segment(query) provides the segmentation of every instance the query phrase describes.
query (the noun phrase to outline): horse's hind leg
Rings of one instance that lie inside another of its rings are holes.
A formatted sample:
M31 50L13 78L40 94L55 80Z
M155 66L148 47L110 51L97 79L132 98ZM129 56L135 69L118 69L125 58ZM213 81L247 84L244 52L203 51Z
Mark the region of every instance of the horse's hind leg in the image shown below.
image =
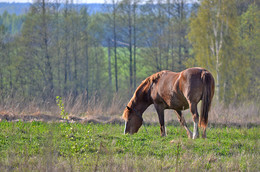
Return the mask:
M193 133L192 135L192 133L187 126L186 122L183 116L182 117L182 112L180 111L175 111L177 115L178 119L180 123L185 129L187 132L188 137L191 138L192 138Z
M193 135L193 139L195 139L199 137L198 124L199 119L199 115L197 109L197 103L190 103L190 110L192 114L194 125Z
M203 128L202 138L206 139L204 138L208 137L206 135L206 128Z

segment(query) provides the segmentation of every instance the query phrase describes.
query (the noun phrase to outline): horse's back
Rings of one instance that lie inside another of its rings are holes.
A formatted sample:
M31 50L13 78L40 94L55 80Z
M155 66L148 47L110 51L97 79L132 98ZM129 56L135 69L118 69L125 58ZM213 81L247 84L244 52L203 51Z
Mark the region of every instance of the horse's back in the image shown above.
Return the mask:
M173 72L169 71L165 72L158 81L153 87L151 94L152 99L155 104L160 104L169 109L182 110L187 109L189 106L189 102L198 102L201 100L203 92L203 88L202 73L206 71L205 69L197 67L193 67L195 68L189 68L185 70L178 73Z

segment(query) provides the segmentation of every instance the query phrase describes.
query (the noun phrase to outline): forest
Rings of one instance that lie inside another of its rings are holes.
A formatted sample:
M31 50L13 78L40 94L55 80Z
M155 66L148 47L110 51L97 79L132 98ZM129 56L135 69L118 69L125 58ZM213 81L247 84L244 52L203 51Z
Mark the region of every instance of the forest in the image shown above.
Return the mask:
M96 104L102 101L102 106L112 106L114 101L124 101L129 100L137 86L149 75L162 70L169 70L177 72L189 67L198 66L206 68L214 75L216 88L215 93L215 102L222 102L227 105L248 102L256 103L260 101L260 21L259 1L253 0L204 0L192 2L187 0L111 0L102 5L102 9L94 13L90 11L87 4L83 6L66 0L36 0L30 7L27 13L19 15L9 14L6 10L0 17L0 103L2 107L7 106L10 101L19 102L19 106L24 106L33 103L38 106L55 103L56 95L69 99L72 105L80 100L86 109L91 103Z

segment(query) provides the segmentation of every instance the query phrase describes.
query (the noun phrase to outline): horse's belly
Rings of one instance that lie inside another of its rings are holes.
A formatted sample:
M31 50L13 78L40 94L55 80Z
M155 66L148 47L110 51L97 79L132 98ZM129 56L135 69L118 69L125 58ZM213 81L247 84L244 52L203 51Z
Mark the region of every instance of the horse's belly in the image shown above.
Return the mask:
M189 108L189 105L187 99L183 96L176 94L172 94L174 95L166 96L165 96L162 98L164 103L165 109L169 109L180 110L180 111Z
M169 109L180 110L184 110L189 108L189 105L187 100L185 99L187 98L182 97L184 98L179 99L181 98L176 98L172 99L169 105Z

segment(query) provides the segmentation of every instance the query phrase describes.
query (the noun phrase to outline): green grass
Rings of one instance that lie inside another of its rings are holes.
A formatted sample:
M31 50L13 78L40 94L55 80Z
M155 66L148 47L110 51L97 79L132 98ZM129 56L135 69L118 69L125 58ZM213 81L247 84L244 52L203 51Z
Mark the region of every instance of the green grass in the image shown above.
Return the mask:
M216 171L260 171L260 151L259 143L260 133L260 127L246 128L211 128L207 130L208 138L193 140L187 138L185 130L179 126L167 126L168 137L160 137L160 131L159 126L146 126L147 133L143 126L137 135L123 135L124 126L108 124L104 125L100 124L80 124L33 122L29 123L19 122L8 122L2 121L0 124L0 171L145 171L190 171L205 171L209 170Z

